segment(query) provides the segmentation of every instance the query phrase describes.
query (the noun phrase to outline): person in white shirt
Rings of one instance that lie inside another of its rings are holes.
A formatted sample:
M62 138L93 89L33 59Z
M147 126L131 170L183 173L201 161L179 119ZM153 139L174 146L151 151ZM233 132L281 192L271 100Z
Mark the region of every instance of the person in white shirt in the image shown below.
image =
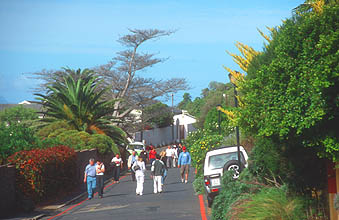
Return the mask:
M119 183L120 176L120 172L123 166L123 162L122 159L121 159L119 154L116 154L116 157L113 158L111 162L113 163L113 171L114 181L117 183Z
M174 144L172 151L173 149L173 167L176 167L177 166L178 158L178 152L176 147Z
M132 169L135 173L135 175L137 183L136 191L136 195L143 195L143 191L144 177L146 175L144 175L146 168L142 158L138 158L136 162L133 163L132 168Z
M136 161L138 160L138 156L136 155L136 151L133 151L131 155L129 156L127 164L128 165L128 169L131 170L131 175L133 183L135 180L136 182L136 178L134 170L132 169L131 168Z
M170 144L166 150L166 158L167 156L166 164L167 168L171 168L173 163L173 155L174 157L173 153L173 149L172 151Z
M101 160L97 160L96 169L96 177L97 191L99 195L100 198L103 198L104 180L104 177L105 167L102 161Z

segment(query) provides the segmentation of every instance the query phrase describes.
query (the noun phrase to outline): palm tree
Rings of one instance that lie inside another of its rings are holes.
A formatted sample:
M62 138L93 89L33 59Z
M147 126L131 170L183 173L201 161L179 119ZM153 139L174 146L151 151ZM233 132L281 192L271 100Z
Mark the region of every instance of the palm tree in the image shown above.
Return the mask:
M64 68L65 74L63 80L59 80L48 86L48 90L46 95L40 94L35 94L44 106L46 110L43 114L45 114L43 121L48 122L63 120L76 129L80 131L85 131L92 134L94 133L105 134L109 136L117 143L125 142L126 133L118 127L113 125L114 121L113 115L114 109L114 104L115 100L110 101L106 101L102 99L105 89L99 89L100 79L95 74L94 70L84 69L83 71Z

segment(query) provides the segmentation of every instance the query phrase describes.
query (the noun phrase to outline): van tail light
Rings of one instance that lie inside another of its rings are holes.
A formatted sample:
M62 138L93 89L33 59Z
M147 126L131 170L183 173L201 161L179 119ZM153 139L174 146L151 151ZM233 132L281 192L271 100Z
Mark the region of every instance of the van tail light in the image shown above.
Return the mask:
M220 190L217 188L215 189L210 190L213 192L218 192Z
M210 181L207 179L204 180L206 186L210 185Z

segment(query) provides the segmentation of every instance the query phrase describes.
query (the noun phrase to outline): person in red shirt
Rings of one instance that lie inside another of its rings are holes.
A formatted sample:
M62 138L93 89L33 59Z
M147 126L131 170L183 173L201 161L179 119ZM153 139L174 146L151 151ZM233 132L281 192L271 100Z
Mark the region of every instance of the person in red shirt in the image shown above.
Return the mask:
M156 155L157 153L153 147L152 147L150 152L149 153L149 158L150 164L154 163L152 162L156 160Z

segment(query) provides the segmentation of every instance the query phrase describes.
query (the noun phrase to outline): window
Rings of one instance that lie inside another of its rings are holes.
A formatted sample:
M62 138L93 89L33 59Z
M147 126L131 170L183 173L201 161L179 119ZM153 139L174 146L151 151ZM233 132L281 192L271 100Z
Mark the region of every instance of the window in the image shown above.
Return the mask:
M129 148L131 150L143 150L144 146L142 145L130 145Z
M238 160L238 157L237 152L231 152L233 153L228 153L211 156L209 159L209 168L212 169L218 169L223 168L226 163L231 160ZM245 164L244 156L243 155L241 151L241 162Z

